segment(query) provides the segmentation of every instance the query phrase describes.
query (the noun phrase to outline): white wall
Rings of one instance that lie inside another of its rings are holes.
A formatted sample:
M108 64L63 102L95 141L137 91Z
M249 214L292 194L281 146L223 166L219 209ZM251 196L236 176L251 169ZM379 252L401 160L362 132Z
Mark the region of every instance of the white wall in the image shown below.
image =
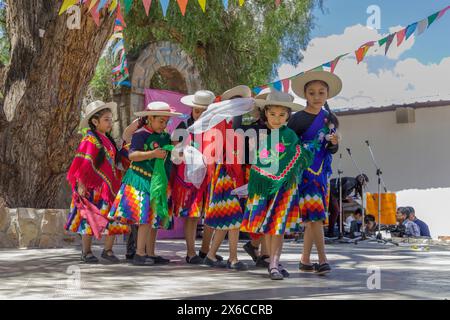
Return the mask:
M369 151L364 141L369 140L378 164L381 168L387 188L391 191L398 191L408 189L423 189L445 187L450 187L450 106L444 107L423 108L415 110L416 123L397 124L395 111L344 116L340 116L340 131L343 138L340 151L335 155L333 163L333 172L337 174L338 154L343 153L342 168L345 176L356 176L358 172L352 163L345 148L350 148L354 158L363 171L370 177L369 191L376 192L376 170L371 160Z
M450 124L450 106L443 107L423 108L415 110L415 123L403 124L397 124L395 111L355 115L340 116L340 131L343 138L340 151L335 155L333 163L333 176L336 176L339 159L339 153L342 153L342 168L345 176L356 176L358 172L351 161L345 148L350 148L355 161L368 176L370 180L368 192L377 192L376 170L371 160L370 153L364 141L369 140L376 159L383 172L384 180L389 191L397 193L397 206L415 206L417 216L429 225L433 238L443 235L450 235Z

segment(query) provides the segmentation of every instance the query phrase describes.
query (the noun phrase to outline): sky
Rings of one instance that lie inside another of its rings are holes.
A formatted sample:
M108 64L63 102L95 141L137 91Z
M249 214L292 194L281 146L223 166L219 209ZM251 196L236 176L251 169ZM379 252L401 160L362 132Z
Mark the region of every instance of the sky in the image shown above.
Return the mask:
M414 35L397 48L395 39L386 57L383 48L373 47L361 63L357 65L354 53L345 57L339 62L335 72L343 81L343 90L339 96L330 100L330 106L340 109L348 108L355 109L369 107L377 107L398 104L428 101L450 100L450 9L442 18L438 20L419 36ZM278 67L278 74L280 79L289 77L327 62L344 53L353 52L366 42L380 39L390 33L397 31L434 13L450 5L450 0L398 0L394 1L378 0L324 0L324 11L317 8L313 11L316 26L311 33L311 39L306 50L302 52L304 59L296 66L283 64ZM380 10L380 29L367 28L367 22L372 13L366 13L370 5L377 5ZM296 97L297 102L305 102Z

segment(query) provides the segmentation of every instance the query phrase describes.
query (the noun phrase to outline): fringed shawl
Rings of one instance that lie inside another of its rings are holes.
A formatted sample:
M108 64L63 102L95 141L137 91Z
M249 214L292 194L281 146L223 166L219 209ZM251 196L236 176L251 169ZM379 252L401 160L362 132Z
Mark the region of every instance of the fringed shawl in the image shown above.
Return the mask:
M105 135L98 133L106 152L105 153L105 159L97 169L94 164L97 156L102 147L93 133L89 130L84 134L76 152L75 157L70 167L67 175L67 179L75 191L77 182L81 182L89 190L97 189L100 190L102 199L111 204L113 203L115 196L120 187L120 180L117 174L115 163L115 149L110 140Z

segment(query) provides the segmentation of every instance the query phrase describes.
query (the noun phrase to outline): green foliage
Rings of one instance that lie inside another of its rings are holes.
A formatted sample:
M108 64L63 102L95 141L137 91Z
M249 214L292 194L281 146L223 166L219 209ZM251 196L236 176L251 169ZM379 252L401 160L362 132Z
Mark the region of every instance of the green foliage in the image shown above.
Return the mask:
M112 75L111 71L113 67L110 55L106 54L101 57L96 68L95 73L89 85L87 98L89 102L94 100L111 101L112 99L112 92L113 88L112 79Z
M125 17L126 24L125 38L128 55L135 58L150 43L166 40L177 43L192 57L201 74L202 79L209 89L219 93L235 85L244 84L252 87L263 84L276 75L273 71L277 64L286 62L297 66L301 59L299 51L307 45L313 22L312 10L315 5L322 6L322 0L283 0L281 6L276 9L274 0L247 0L243 7L238 7L238 0L231 0L228 12L224 10L221 0L209 0L207 4L206 14L202 11L197 1L189 1L185 17L182 16L176 1L170 2L166 18L163 17L160 2L153 2L148 18L141 1L134 1L132 9Z
M0 2L0 64L6 65L9 61L10 55L10 43L6 27L6 8L2 2Z

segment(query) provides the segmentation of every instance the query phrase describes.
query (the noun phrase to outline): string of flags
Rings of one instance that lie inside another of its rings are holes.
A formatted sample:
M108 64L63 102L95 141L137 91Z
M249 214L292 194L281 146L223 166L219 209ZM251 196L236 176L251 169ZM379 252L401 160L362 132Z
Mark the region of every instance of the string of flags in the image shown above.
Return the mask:
M291 80L299 76L305 72L320 70L334 72L339 61L344 57L350 54L354 53L358 64L362 62L370 49L376 46L381 47L385 46L385 56L395 41L397 47L406 41L415 33L420 35L428 29L432 24L443 16L450 8L448 5L447 7L417 22L410 24L401 30L390 34L376 41L370 41L360 46L356 51L343 54L337 57L332 60L314 68L300 73L288 78L283 79L264 85L253 88L253 91L257 94L266 88L270 87L280 91L289 92Z
M99 20L100 10L107 8L110 14L116 13L118 17L121 13L120 0L64 0L59 12L60 15L67 11L71 7L75 5L85 5L95 21L99 26ZM142 1L143 7L148 17L152 4L152 0L122 0L126 14L130 11L133 3L133 1ZM189 0L176 0L182 15L185 16L187 5ZM158 0L165 18L171 0ZM203 12L206 12L207 0L197 0L200 7ZM222 3L225 10L228 10L230 0L222 0ZM246 0L233 0L238 2L239 6L243 6ZM281 4L281 0L274 0L277 8ZM216 1L218 0L211 0Z
M126 52L124 44L124 39L123 32L125 23L122 16L122 19L116 18L115 23L114 32L109 41L108 48L110 45L112 49L111 52L113 61L118 61L118 65L112 69L113 84L116 85L131 87L131 84L129 80L129 75L128 62L126 56Z

